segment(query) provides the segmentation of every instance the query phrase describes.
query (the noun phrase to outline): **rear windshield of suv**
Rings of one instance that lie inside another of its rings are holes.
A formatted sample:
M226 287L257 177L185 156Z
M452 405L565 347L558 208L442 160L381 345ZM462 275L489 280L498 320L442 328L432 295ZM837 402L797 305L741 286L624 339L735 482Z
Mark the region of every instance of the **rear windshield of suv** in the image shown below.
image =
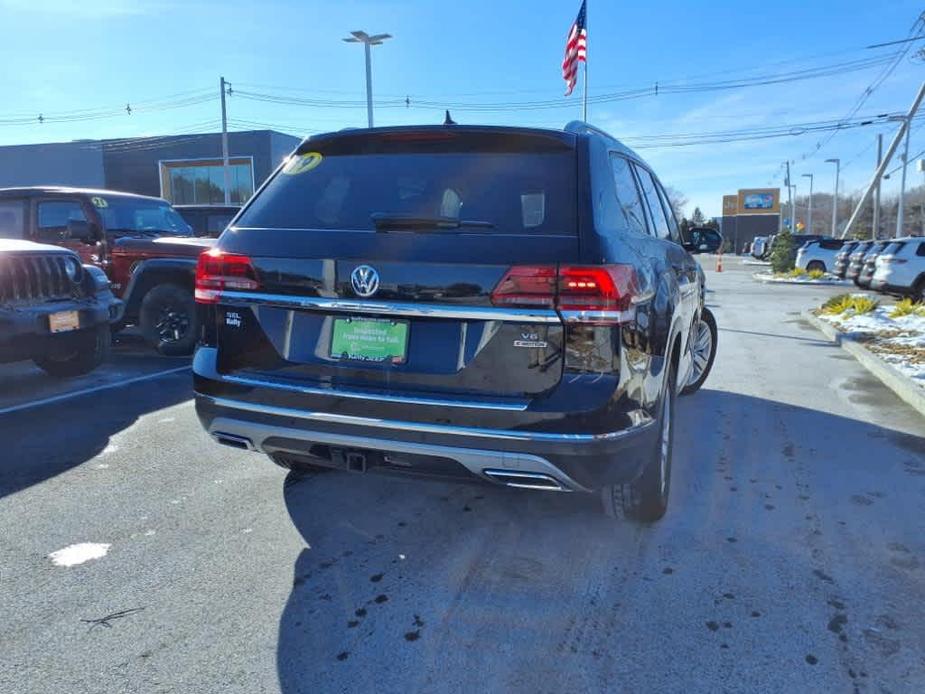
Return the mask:
M326 143L307 143L254 199L238 221L238 227L337 230L372 230L388 226L388 231L403 231L401 219L417 219L414 230L474 233L576 235L576 160L574 150L562 143L538 138L524 138L523 150L495 138L459 138L463 142L422 141L398 142L347 138L362 141L363 147L346 147L336 140ZM445 224L429 227L427 220L443 220Z

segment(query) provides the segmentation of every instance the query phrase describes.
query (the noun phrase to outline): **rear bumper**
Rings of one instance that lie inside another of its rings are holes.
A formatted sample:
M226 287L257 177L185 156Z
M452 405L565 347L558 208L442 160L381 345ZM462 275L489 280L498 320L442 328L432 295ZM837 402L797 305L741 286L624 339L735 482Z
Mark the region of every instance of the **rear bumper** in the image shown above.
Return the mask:
M219 441L269 454L313 455L313 448L320 446L380 455L407 456L413 459L432 458L447 462L447 476L459 476L460 469L479 479L499 483L499 474L526 474L551 478L562 491L591 491L607 484L628 482L639 476L654 451L657 434L657 422L649 420L623 430L601 434L573 434L456 426L339 414L335 405L324 411L297 409L196 393L196 411L205 430ZM412 464L406 471L417 472Z
M888 278L879 278L875 276L870 283L870 288L877 291L893 294L908 294L912 292L911 287L891 283Z

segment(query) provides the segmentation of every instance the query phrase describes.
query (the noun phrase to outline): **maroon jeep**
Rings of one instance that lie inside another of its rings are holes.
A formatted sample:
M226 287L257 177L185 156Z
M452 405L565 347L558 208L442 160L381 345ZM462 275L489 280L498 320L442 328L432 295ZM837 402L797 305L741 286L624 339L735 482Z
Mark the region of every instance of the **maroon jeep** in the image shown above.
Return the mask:
M0 238L23 239L71 248L87 263L101 267L110 279L114 293L124 301L123 310L115 325L136 324L160 353L167 355L191 354L197 340L199 325L193 290L197 256L215 240L194 237L191 228L166 200L158 198L112 191L54 187L0 188Z

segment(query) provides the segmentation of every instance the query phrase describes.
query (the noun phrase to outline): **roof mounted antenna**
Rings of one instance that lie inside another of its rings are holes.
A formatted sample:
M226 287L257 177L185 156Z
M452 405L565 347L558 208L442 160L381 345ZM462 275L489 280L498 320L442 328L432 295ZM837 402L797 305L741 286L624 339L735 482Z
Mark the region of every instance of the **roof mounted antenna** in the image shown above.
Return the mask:
M447 126L451 125L455 125L457 124L452 118L448 109L445 112L445 120L443 124L443 125Z

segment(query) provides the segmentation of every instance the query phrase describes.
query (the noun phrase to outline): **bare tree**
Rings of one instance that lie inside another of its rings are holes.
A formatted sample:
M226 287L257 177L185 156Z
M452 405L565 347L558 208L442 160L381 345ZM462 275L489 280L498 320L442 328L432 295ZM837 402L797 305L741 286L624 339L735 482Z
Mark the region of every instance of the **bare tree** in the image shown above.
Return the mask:
M689 200L682 192L668 185L665 190L675 215L678 220L684 219L684 212Z

